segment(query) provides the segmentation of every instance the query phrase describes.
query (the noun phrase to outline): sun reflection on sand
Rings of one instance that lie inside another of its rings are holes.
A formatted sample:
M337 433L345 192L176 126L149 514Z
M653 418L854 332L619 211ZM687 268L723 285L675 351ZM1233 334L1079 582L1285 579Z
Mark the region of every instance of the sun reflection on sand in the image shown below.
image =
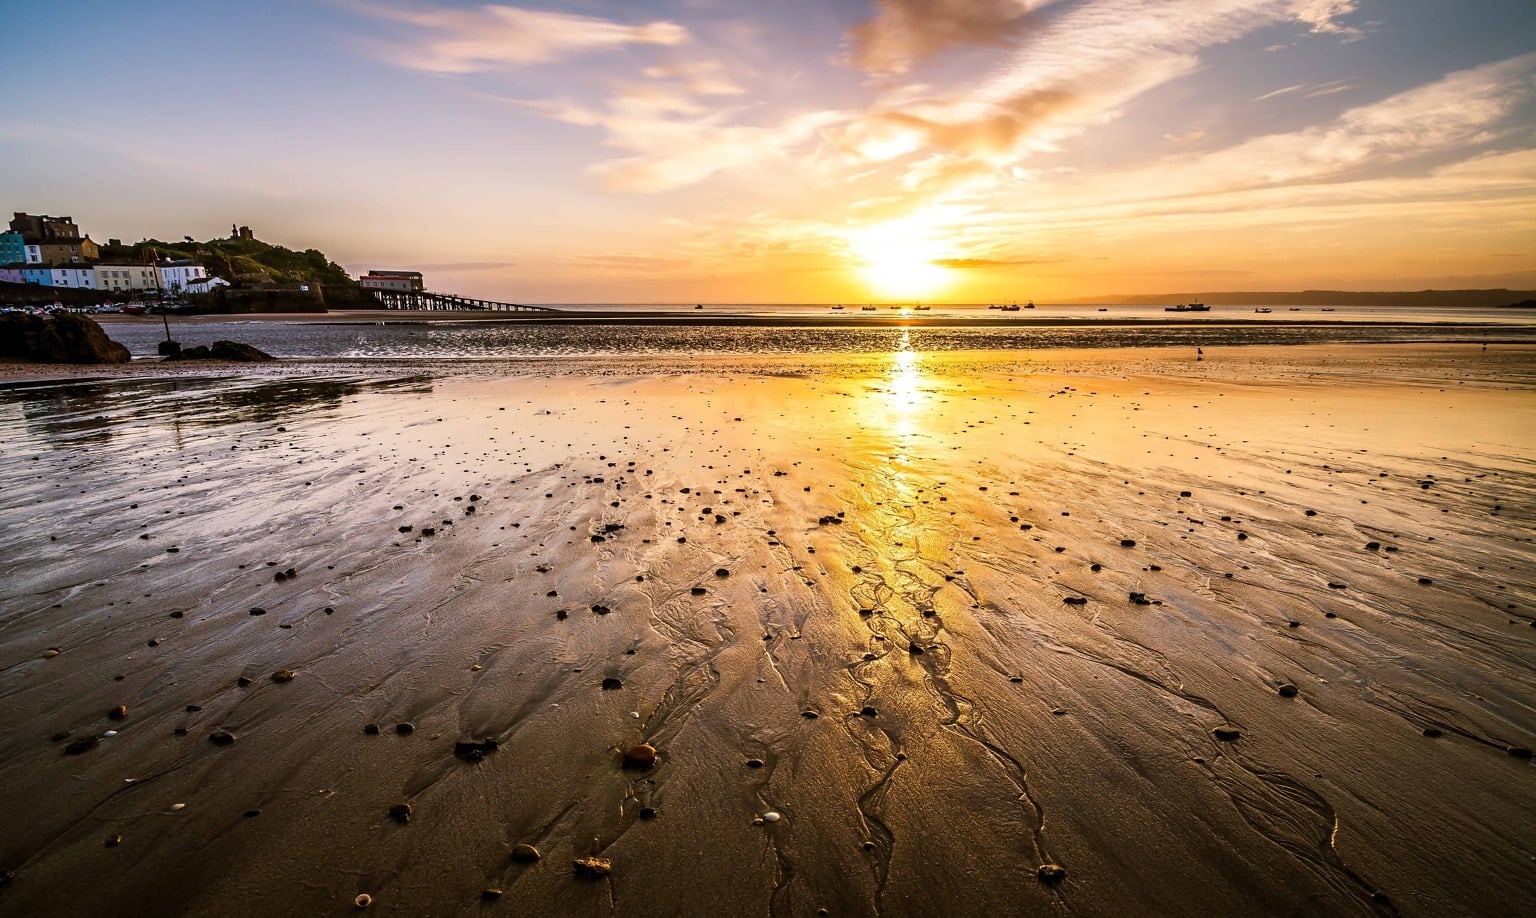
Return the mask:
M929 381L922 369L923 358L920 353L912 349L910 332L903 330L897 351L891 353L887 384L882 390L884 405L888 419L888 429L894 441L893 462L910 462L909 451L913 438L925 432L924 420L931 403L931 392L928 386Z

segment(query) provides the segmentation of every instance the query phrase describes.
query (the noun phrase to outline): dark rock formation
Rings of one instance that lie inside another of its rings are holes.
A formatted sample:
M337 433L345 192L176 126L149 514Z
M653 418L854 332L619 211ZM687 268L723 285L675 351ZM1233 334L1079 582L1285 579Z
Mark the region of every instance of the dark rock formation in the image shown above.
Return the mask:
M25 315L0 315L0 359L17 360L30 362L88 364L129 362L130 355L127 347L111 340L96 322L87 317L68 313L45 318Z
M168 355L166 360L219 360L243 362L252 362L269 361L276 359L271 355L249 345L220 339L209 346L201 345L183 349L177 354Z

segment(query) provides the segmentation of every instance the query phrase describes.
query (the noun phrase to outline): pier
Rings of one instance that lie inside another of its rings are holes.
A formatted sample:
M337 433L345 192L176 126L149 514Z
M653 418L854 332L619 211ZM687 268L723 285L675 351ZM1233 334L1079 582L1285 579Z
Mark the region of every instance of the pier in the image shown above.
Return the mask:
M551 308L470 298L452 294L417 291L411 292L371 289L364 289L362 293L365 300L372 299L379 308L387 309L432 311L439 310L506 311L554 313L560 311Z

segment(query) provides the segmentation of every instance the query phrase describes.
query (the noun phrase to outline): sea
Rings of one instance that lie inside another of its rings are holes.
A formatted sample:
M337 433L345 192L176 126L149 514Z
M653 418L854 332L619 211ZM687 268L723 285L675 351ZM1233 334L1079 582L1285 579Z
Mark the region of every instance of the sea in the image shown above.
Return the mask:
M508 320L439 316L332 313L300 321L259 317L213 323L168 318L172 336L186 348L227 338L249 344L283 359L474 360L527 357L572 357L876 353L903 350L930 352L1125 347L1200 347L1334 343L1536 343L1536 311L1490 308L1272 306L1266 314L1250 306L1212 306L1208 313L1169 313L1161 306L1056 305L1005 313L985 305L879 306L869 312L854 304L720 304L559 304L558 309L595 320L587 324L540 324L527 321L529 313L496 314ZM166 329L158 317L105 323L108 334L138 358L153 357ZM735 324L741 316L772 320L758 325ZM658 317L662 324L638 323L643 316ZM966 324L980 318L1003 324ZM925 324L901 325L901 320L922 320Z

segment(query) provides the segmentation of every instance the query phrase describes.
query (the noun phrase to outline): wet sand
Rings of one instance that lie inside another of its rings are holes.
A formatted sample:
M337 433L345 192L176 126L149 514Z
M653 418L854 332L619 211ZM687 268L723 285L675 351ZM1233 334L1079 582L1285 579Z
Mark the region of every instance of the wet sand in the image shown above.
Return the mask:
M770 358L454 364L312 362L242 370L134 365L66 385L55 367L2 390L0 709L0 910L8 914L341 914L362 894L390 914L870 915L1037 914L1485 915L1536 911L1536 551L1536 347L1434 346L1231 348L1201 360L1167 350ZM584 877L573 862L594 857L610 869Z

